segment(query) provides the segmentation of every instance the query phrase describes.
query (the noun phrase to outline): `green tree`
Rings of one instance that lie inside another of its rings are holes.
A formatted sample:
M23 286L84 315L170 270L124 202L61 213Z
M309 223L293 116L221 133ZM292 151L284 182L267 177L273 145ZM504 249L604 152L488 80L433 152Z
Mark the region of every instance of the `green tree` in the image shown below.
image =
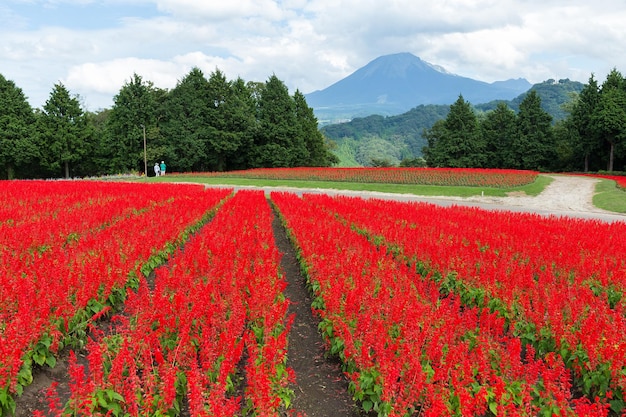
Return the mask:
M300 161L307 160L309 155L304 142L298 132L294 101L290 95L285 84L274 75L272 75L261 90L258 102L258 129L255 140L254 154L252 164L257 167L292 167L298 165Z
M386 168L393 167L395 166L393 162L388 159L385 159L373 158L370 162L369 166L373 167L382 168Z
M92 151L92 145L89 140L91 136L91 129L86 115L81 108L78 97L70 97L70 93L63 84L59 83L54 86L49 98L43 107L43 111L38 121L39 134L43 149L41 153L41 164L54 175L63 172L64 178L70 178L70 169Z
M79 170L87 175L104 175L108 173L108 166L110 158L108 145L109 141L108 120L111 113L111 109L103 109L96 112L86 112L86 116L91 127L92 138L90 140L93 146L91 154L78 164Z
M1 178L13 179L18 172L24 171L25 165L35 161L39 155L39 149L33 135L34 113L21 89L17 87L13 81L7 79L0 73L0 162L3 168Z
M324 137L318 127L318 121L314 114L313 109L309 107L303 94L298 89L294 94L294 100L296 116L296 120L298 125L298 134L302 136L302 140L305 144L308 154L308 160L303 160L296 163L295 165L320 167L329 166L339 161L329 150Z
M425 129L423 135L427 142L427 145L422 150L422 151L428 167L442 167L446 166L448 156L446 150L446 136L447 134L445 126L445 119L440 119L433 124L430 129Z
M176 87L169 92L163 106L164 121L162 131L168 141L170 151L167 155L169 169L179 171L203 171L208 169L207 160L207 148L211 131L210 127L209 104L210 99L209 90L209 83L200 69L194 68L177 83Z
M225 118L224 123L224 129L233 134L232 143L232 148L225 155L226 161L225 170L242 169L247 169L250 165L250 153L253 143L257 125L256 120L256 102L253 91L240 76L230 83L230 94L229 99L223 106Z
M485 155L487 160L485 166L491 168L520 168L520 163L511 152L513 142L517 136L516 114L506 103L500 102L494 110L487 112L484 119L481 123L481 129L483 137L485 141Z
M613 172L616 147L626 140L626 83L622 75L614 68L608 75L602 86L599 103L593 117L593 125L602 139L608 144L609 154L607 170Z
M574 152L582 157L583 161L583 168L585 172L589 171L591 157L599 152L601 142L599 137L599 133L593 120L600 101L600 93L597 81L592 74L574 104L568 121L571 126L572 139Z
M225 171L231 163L238 159L237 155L245 144L249 144L251 139L254 125L254 109L251 94L245 87L243 80L238 80L232 83L228 82L224 74L216 69L209 78L209 101L208 105L210 117L210 134L208 140L208 148L207 153L211 169L217 171Z
M153 82L143 81L141 76L134 74L114 98L114 103L108 121L109 141L108 145L110 157L108 169L113 172L144 171L144 150L143 141L145 128L146 134L150 141L150 148L164 146L164 141L161 135L159 127L160 110L165 97L165 92L154 87ZM152 155L151 160L157 157Z
M523 169L540 170L548 170L555 160L555 150L553 140L553 133L551 125L552 116L541 108L541 99L535 91L531 90L520 104L520 110L517 117L517 121L518 135L517 140L513 142L514 155L521 163L519 168Z
M478 120L469 103L460 95L456 102L450 106L450 110L442 125L435 124L436 130L431 130L427 135L430 149L431 143L435 148L427 150L427 160L430 166L463 167L484 167L487 161L486 154L486 145L482 137Z
M449 135L448 142L448 152L450 156L448 166L455 167L483 167L486 163L486 147L481 135L478 120L469 102L466 102L461 94L454 104L450 106L450 111L445 121L445 128Z
M559 121L553 126L553 130L556 158L552 167L552 171L558 171L562 172L569 171L580 171L583 162L575 153L575 148L578 134L574 128L569 118Z
M401 161L399 165L401 167L426 167L427 165L425 159L421 157L417 157L415 158L406 158Z

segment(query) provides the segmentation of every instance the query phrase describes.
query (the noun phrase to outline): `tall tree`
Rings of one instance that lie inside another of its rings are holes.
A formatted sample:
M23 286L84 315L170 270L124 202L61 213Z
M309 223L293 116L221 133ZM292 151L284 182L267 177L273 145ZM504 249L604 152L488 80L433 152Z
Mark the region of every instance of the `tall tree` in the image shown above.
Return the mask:
M486 163L486 147L481 134L478 120L470 104L460 95L456 102L450 106L450 110L446 118L441 125L436 125L436 129L427 134L429 146L433 145L434 149L427 151L427 160L430 166L463 167L483 167Z
M208 153L211 170L223 171L227 168L230 161L239 151L243 144L248 142L253 124L251 117L254 113L247 115L241 111L254 110L250 106L251 102L247 93L242 89L245 85L241 81L237 82L236 88L229 82L221 71L217 70L209 76L209 103L211 131L208 142Z
M599 103L593 117L593 124L600 135L608 145L609 151L609 156L607 170L613 172L616 147L626 140L626 82L620 72L614 69L608 75L602 86Z
M541 108L541 99L535 91L531 90L520 104L520 108L517 119L518 130L519 134L513 145L515 153L514 155L521 163L520 168L524 169L539 170L548 170L554 162L556 155L553 142L552 117Z
M266 83L265 87L261 90L258 105L258 121L259 129L255 138L255 152L253 164L258 167L290 167L298 165L300 161L308 159L308 152L302 138L297 131L297 122L294 108L295 104L284 83L273 74Z
M108 121L108 126L111 142L109 143L111 159L109 163L109 170L121 172L136 171L143 172L145 167L144 162L144 128L147 136L151 141L151 146L160 145L161 137L158 124L160 107L165 95L164 91L154 87L152 82L144 81L141 76L134 74L114 98L114 103Z
M54 175L58 175L62 171L65 178L70 178L70 168L91 152L92 146L89 141L91 134L86 114L84 113L76 96L72 97L67 89L61 82L54 86L49 98L43 107L43 112L39 118L39 133L43 148L41 155L41 163Z
M424 138L427 140L427 145L422 150L422 151L428 167L443 167L447 165L448 155L446 149L446 141L447 134L445 126L445 119L440 119L435 122L430 129L426 129L423 133Z
M469 102L465 101L461 94L456 102L450 107L450 111L445 121L445 127L449 135L449 150L450 160L448 166L457 167L482 167L486 164L485 143L482 138L479 126L478 120Z
M232 148L225 153L226 162L225 166L225 170L242 169L249 168L250 153L250 149L253 145L254 136L256 131L256 103L253 92L241 77L239 77L230 83L230 88L231 92L229 100L223 105L225 118L225 122L224 129L233 135L231 144Z
M303 94L298 89L294 94L294 100L298 133L301 136L309 155L308 160L299 161L296 165L318 167L329 166L339 161L329 150L324 137L318 127L318 121L314 114L313 109L309 107Z
M100 176L108 173L108 164L110 159L108 143L110 142L108 127L108 120L111 113L111 109L102 109L96 112L86 112L88 122L91 126L92 137L90 141L93 145L93 149L90 156L79 163L79 169L87 175L93 175Z
M585 172L589 171L590 163L590 159L593 154L597 154L600 148L600 140L598 131L593 120L600 101L600 93L597 81L596 82L593 73L574 103L571 114L568 120L571 121L574 150L575 154L580 154L583 159L583 168Z
M193 68L168 94L163 107L164 118L163 133L169 142L170 148L167 158L170 169L178 171L199 171L208 170L207 159L208 142L211 135L209 109L210 104L209 83L199 68Z
M0 163L3 169L1 178L11 179L15 177L16 171L20 171L25 165L35 160L39 155L39 149L33 137L34 114L32 109L21 89L12 81L0 74Z
M485 166L492 168L519 168L519 161L512 155L511 151L513 142L517 136L516 114L506 103L500 102L494 110L487 112L485 118L481 123L482 134L485 141L486 151L485 155L487 160Z

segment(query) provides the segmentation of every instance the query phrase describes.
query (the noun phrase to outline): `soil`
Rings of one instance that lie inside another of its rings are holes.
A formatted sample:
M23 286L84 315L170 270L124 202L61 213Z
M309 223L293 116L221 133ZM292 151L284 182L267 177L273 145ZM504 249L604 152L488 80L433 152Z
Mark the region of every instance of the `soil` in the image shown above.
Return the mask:
M311 312L311 297L305 278L301 273L293 248L277 216L275 216L273 227L277 247L283 253L281 269L288 284L285 293L291 303L289 313L296 314L289 338L288 364L296 373L296 380L292 387L295 394L292 407L286 414L313 417L341 416L352 417L372 416L360 410L347 390L348 383L337 360L326 356L326 346L317 329L318 319ZM278 188L299 193L306 192L324 192L330 194L345 194L356 195L366 198L387 198L405 201L413 200L428 201L443 205L458 204L475 205L491 209L519 210L596 218L608 221L625 221L626 216L609 213L594 207L591 202L596 181L594 178L553 175L554 181L537 197L516 194L505 197L472 197L468 198L448 197L427 197L369 192L352 192L333 190L310 190ZM54 381L58 384L58 390L62 398L68 395L67 355L61 355L55 368L35 368L33 383L25 388L23 395L17 399L16 417L32 416L34 410L47 411L46 391ZM85 358L79 354L79 361Z
M295 393L292 409L309 417L344 416L348 417L367 416L355 404L348 392L348 381L341 371L340 364L336 358L327 357L325 344L318 331L318 318L313 315L311 309L312 298L308 288L306 279L302 274L292 246L280 221L275 214L273 228L277 247L282 254L281 269L287 282L285 294L290 301L289 314L295 314L295 319L290 332L288 344L288 365L293 369L296 376L296 383L291 387Z

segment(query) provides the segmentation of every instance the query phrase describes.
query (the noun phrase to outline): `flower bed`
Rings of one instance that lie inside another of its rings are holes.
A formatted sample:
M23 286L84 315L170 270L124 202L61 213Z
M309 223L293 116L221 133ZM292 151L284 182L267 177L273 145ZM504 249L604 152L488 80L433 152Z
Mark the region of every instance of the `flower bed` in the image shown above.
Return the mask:
M33 364L54 366L56 353L66 345L79 347L84 344L88 325L125 299L125 287L134 284L142 269L162 262L164 254L182 241L188 233L230 190L206 190L202 186L146 185L117 183L77 182L1 182L0 189L7 207L13 207L3 213L2 222L3 236L11 236L4 243L0 257L2 268L0 279L0 415L14 408L13 396L21 394L23 387L32 381Z
M419 410L425 415L482 415L487 410L498 415L607 415L610 403L619 412L621 399L619 379L624 370L623 359L619 354L623 341L622 319L589 290L585 305L607 307L580 317L575 315L582 309L571 310L575 329L566 329L567 320L556 320L575 307L575 303L564 301L585 294L574 285L571 293L564 293L568 285L552 286L543 276L552 273L552 264L547 265L547 272L527 266L535 258L507 247L511 242L497 226L509 222L521 230L529 227L535 239L527 233L515 236L530 246L549 238L533 223L514 221L508 215L484 212L484 222L478 222L480 211L466 208L444 209L429 205L412 206L408 204L308 195L302 199L289 195L272 194L301 252L302 260L318 298L317 306L333 351L341 357L354 382L355 397L384 415L403 415ZM571 378L583 366L587 367L592 394L586 397L572 394L573 383L580 389L579 381ZM496 258L506 258L513 253L518 254L514 262L495 270L500 274L507 273L511 278L479 279L485 269L501 266ZM572 334L569 343L577 342L577 348L567 351L563 344L549 348L549 343L566 334ZM516 281L536 287L537 291L516 293ZM408 246L422 232L425 237L415 246ZM599 378L604 372L616 372L604 378L605 387ZM354 227L368 230L369 235L352 231ZM593 360L601 351L606 356L599 362ZM605 324L610 320L616 320L614 330ZM561 274L561 281L569 281L568 274ZM589 353L586 361L576 354ZM481 234L473 235L474 226Z
M278 273L280 256L273 242L270 209L262 192L242 191L223 205L209 224L204 227L171 258L167 265L156 270L154 290L150 289L146 280L142 278L137 293L131 292L124 315L113 319L120 322L114 333L89 343L89 373L74 363L70 371L73 376L72 397L64 409L75 415L167 415L180 413L185 397L192 416L278 415L278 410L289 406L291 393L287 386L291 376L286 366L287 302L282 294L284 283Z
M448 186L476 186L500 188L510 188L530 184L536 180L538 172L532 171L492 169L452 168L310 168L263 168L240 171L205 173L194 173L193 176L200 176L281 180L329 181L342 182L427 185Z

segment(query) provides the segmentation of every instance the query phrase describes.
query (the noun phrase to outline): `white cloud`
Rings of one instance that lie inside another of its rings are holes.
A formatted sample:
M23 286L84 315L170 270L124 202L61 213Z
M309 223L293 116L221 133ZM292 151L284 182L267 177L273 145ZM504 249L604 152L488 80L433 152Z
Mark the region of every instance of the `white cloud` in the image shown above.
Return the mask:
M593 71L601 81L613 66L626 73L626 11L621 0L597 0L592 3L582 0L445 0L439 1L411 0L231 0L222 2L201 0L109 0L107 7L137 6L109 27L78 29L67 26L33 25L24 9L46 5L76 14L70 21L81 21L81 14L102 10L102 3L90 0L6 0L0 7L0 72L23 88L35 106L40 106L56 81L62 80L95 107L107 105L134 71L161 88L171 88L195 65L207 74L219 67L230 80L239 76L248 81L263 81L275 73L292 91L297 88L306 93L329 86L379 56L399 52L410 52L451 72L487 81L524 77L535 83L550 78L570 78L585 82ZM151 14L141 14L141 10L151 10Z
M249 0L227 1L184 0L183 0L156 0L159 9L175 16L179 16L186 19L196 20L201 19L205 21L218 21L229 20L239 18L249 18L253 16L261 17L272 20L280 20L283 16L279 2L271 0Z
M117 93L124 84L131 80L133 74L139 74L144 80L151 81L159 88L171 89L194 67L198 67L208 75L217 68L234 67L233 60L207 56L200 52L195 52L174 57L170 60L142 59L131 57L95 63L91 62L78 65L69 69L68 75L63 81L70 88L86 91L91 91L113 95Z

